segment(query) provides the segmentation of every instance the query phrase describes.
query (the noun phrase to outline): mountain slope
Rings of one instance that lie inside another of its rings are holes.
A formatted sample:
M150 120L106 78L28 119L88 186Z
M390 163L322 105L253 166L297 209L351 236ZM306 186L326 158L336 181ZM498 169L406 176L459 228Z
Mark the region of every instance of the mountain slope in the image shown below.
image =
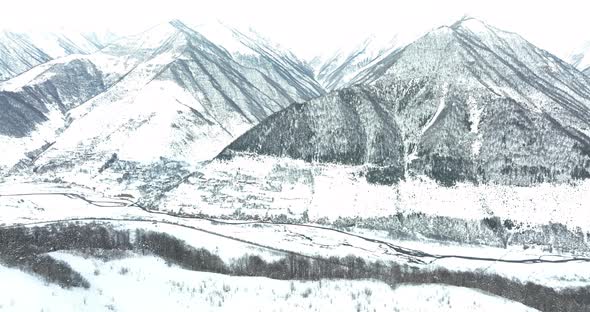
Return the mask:
M426 175L445 185L452 185L459 181L529 185L541 182L555 182L590 177L590 79L569 65L548 53L535 47L517 35L499 30L474 19L468 18L429 33L400 51L391 54L378 63L359 74L351 83L370 85L372 97L382 104L388 114L394 116L391 121L400 129L403 144L405 167L400 164L395 172L406 171L406 175ZM263 154L305 159L298 129L278 151L272 142L277 136L281 137L279 124L287 124L286 120L304 119L301 123L320 123L327 129L338 129L338 119L332 117L333 112L328 106L314 105L318 100L303 104L320 111L314 114L325 117L314 120L306 115L295 116L295 108L279 117L270 119L230 145L228 151L252 151ZM321 139L326 142L344 140L344 133L333 131ZM357 159L354 164L379 164L374 159ZM328 159L337 163L351 163L345 158ZM316 153L326 153L325 146L316 145ZM270 133L260 129L274 129Z
M385 41L375 36L371 36L356 46L349 48L342 48L326 58L320 57L313 59L310 63L315 69L315 77L326 90L333 90L341 88L347 85L358 73L380 61L384 57L401 48L401 42L395 37Z
M97 36L77 34L39 33L34 33L12 32L4 31L0 33L0 81L9 79L30 69L33 67L57 58L73 54L86 54L94 52L104 47L107 44Z
M293 53L274 43L265 38L253 30L241 30L226 24L220 22L190 26L209 40L228 52L236 62L245 67L254 68L260 71L287 90L288 93L294 98L313 98L325 93L323 89L313 77L313 73L307 68L303 61L299 60Z
M53 142L65 126L66 115L70 110L104 91L124 75L127 69L125 64L128 60L101 53L95 53L91 55L74 55L47 62L32 69L10 80L0 83L0 108L3 113L0 117L0 144L5 147L0 160L0 168L5 167L9 168L30 152L26 158L35 158L39 151Z
M317 162L333 162L356 165L368 163L376 166L368 170L368 179L377 180L384 178L381 182L388 183L398 182L403 176L403 167L404 148L401 134L392 114L385 108L385 103L374 97L369 90L361 87L356 87L332 92L327 95L304 104L295 104L267 119L228 146L222 155L230 156L232 150L294 158Z
M287 70L267 55L255 54L250 57L277 70L267 72L243 65L226 49L213 43L201 34L177 20L167 24L158 26L144 33L117 41L100 51L110 55L129 58L134 65L119 81L99 95L67 112L66 128L56 141L36 162L40 172L50 171L57 167L69 168L78 164L95 161L103 163L116 153L119 159L138 161L154 161L163 157L193 162L209 159L214 156L235 137L241 134L268 116L295 101L303 101L321 94L321 88L312 80L293 66Z
M13 91L0 91L0 98L3 114L0 118L0 133L7 136L23 137L29 134L34 128L36 124L48 119L44 114L54 110L65 113L76 103L82 102L103 91L105 88L101 73L93 63L83 59L76 59L67 62L54 64L45 72L34 82ZM44 78L52 75L48 80Z

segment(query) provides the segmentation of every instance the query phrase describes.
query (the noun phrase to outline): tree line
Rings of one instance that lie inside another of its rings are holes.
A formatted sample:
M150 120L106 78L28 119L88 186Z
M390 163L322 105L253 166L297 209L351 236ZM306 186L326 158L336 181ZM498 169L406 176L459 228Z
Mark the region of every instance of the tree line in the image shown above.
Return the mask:
M268 261L257 255L246 255L227 263L217 255L205 249L190 246L184 241L165 233L137 229L133 231L116 229L106 224L92 223L68 223L29 228L21 227L0 229L0 262L8 266L18 267L42 276L49 282L54 282L64 287L89 287L89 283L78 273L73 270L65 262L57 261L45 253L60 250L75 250L96 249L130 251L140 254L158 256L170 263L189 270L217 273L240 276L258 276L284 280L357 279L373 279L383 281L393 286L401 283L420 284L437 283L479 289L526 305L544 311L590 311L590 287L560 290L533 283L524 284L496 274L473 271L458 272L440 268L431 269L393 262L371 261L351 255L344 257L319 257L287 252L280 260Z

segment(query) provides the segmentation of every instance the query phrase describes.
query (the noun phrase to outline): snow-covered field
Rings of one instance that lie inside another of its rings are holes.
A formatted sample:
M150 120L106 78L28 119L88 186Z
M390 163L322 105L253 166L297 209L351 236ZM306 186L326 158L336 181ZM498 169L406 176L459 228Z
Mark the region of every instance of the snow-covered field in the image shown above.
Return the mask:
M497 216L503 219L509 219L533 225L538 224L561 223L573 229L577 227L590 231L590 181L586 180L576 185L563 184L555 185L547 183L532 187L516 187L512 186L459 184L453 187L443 187L424 177L411 178L392 186L369 184L361 174L362 167L331 164L308 163L301 160L241 154L228 161L216 160L197 171L202 174L193 177L168 194L160 203L159 209L170 211L181 210L187 213L204 213L210 215L229 215L238 210L249 215L284 214L298 218L306 209L310 219L315 220L325 217L332 220L341 217L374 217L394 215L399 212L406 214L413 212L471 220L480 220L485 217Z
M161 259L150 257L134 257L106 262L100 260L57 251L51 256L67 262L90 282L90 289L64 289L45 283L37 278L17 270L0 267L0 311L32 311L201 311L507 311L536 311L521 304L470 289L439 285L412 286L401 285L394 289L383 283L369 280L363 281L325 280L315 282L283 281L257 277L234 277L210 273L195 272L168 265Z
M74 219L108 218L118 228L133 230L137 228L168 233L185 241L196 248L204 248L216 253L225 261L247 254L256 254L270 261L284 254L278 251L291 251L307 255L328 257L333 256L343 257L350 255L362 257L369 261L391 261L402 263L417 259L427 262L421 266L431 269L446 268L455 271L476 271L496 274L525 282L533 282L556 288L590 286L590 262L546 263L506 263L498 261L468 260L456 258L438 259L429 256L416 258L399 252L387 244L420 251L435 255L450 255L511 260L536 259L553 260L570 259L577 255L546 251L535 248L525 250L519 246L510 246L506 249L489 247L452 244L442 244L430 241L408 241L393 239L378 231L356 229L351 233L341 232L309 226L260 223L250 224L232 223L226 224L200 219L183 218L160 214L151 214L131 205L129 198L106 198L79 187L68 189L59 184L10 184L0 185L0 195L15 194L9 197L0 196L0 224L8 225ZM76 196L66 196L58 194L28 195L23 193L77 193L103 207L96 206Z

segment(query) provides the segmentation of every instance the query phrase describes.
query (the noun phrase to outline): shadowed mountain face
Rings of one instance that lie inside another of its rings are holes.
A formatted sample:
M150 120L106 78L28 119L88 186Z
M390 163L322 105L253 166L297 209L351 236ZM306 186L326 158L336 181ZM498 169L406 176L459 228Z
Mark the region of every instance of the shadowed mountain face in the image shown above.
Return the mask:
M15 90L0 91L0 109L3 113L0 117L0 134L13 137L24 137L28 135L35 129L37 125L49 120L51 110L64 114L74 106L87 100L105 90L106 86L101 73L93 63L84 59L74 59L74 60L56 64L51 66L34 81Z
M353 83L369 85L362 93L382 108L383 121L400 134L396 150L403 151L403 162L398 162L394 156L389 164L397 164L397 172L403 172L407 175L426 175L445 185L452 185L460 181L522 185L529 185L541 182L557 182L590 177L590 79L571 66L548 53L535 47L516 34L501 31L474 19L464 19L449 27L442 27L424 36L400 51L394 53L359 74ZM309 158L303 150L314 150L315 155L332 154L328 146L311 141L313 148L299 142L309 130L304 127L291 129L285 126L312 123L309 114L300 114L301 109L292 107L266 121L230 145L227 150L243 151L329 162L378 165L383 159L356 157L353 162L345 156ZM304 110L318 110L312 122L328 129L339 129L336 108L316 103L329 102L332 95L303 104ZM348 140L353 137L350 132L324 131L321 142L336 142ZM356 106L354 99L340 98L345 102L337 106ZM281 137L282 149L276 149L269 141ZM389 145L374 150L390 150Z
M369 91L361 87L355 87L334 92L304 104L295 104L272 116L228 146L222 155L231 156L231 150L253 152L261 154L303 159L307 161L334 162L354 165L369 164L374 165L369 174L376 176L385 171L392 173L382 182L389 183L397 181L403 176L403 162L404 148L400 132L390 111L386 109L383 102L377 98Z

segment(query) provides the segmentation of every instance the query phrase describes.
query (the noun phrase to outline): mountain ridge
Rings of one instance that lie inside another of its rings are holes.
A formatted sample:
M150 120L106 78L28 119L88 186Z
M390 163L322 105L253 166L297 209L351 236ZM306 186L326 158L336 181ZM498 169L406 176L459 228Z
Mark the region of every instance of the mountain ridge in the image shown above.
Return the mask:
M75 33L69 34L51 33L53 32L39 33L13 32L5 30L0 32L0 81L4 81L14 77L36 66L61 57L74 54L86 54L98 51L108 44L107 38L101 39L97 36L93 37L89 35Z
M339 49L327 57L317 57L310 62L311 65L314 70L316 78L323 87L327 90L335 90L349 85L350 81L354 79L356 75L389 54L403 47L401 40L396 36L389 38L384 42L384 39L375 35L371 35L358 44L352 47L344 47Z

